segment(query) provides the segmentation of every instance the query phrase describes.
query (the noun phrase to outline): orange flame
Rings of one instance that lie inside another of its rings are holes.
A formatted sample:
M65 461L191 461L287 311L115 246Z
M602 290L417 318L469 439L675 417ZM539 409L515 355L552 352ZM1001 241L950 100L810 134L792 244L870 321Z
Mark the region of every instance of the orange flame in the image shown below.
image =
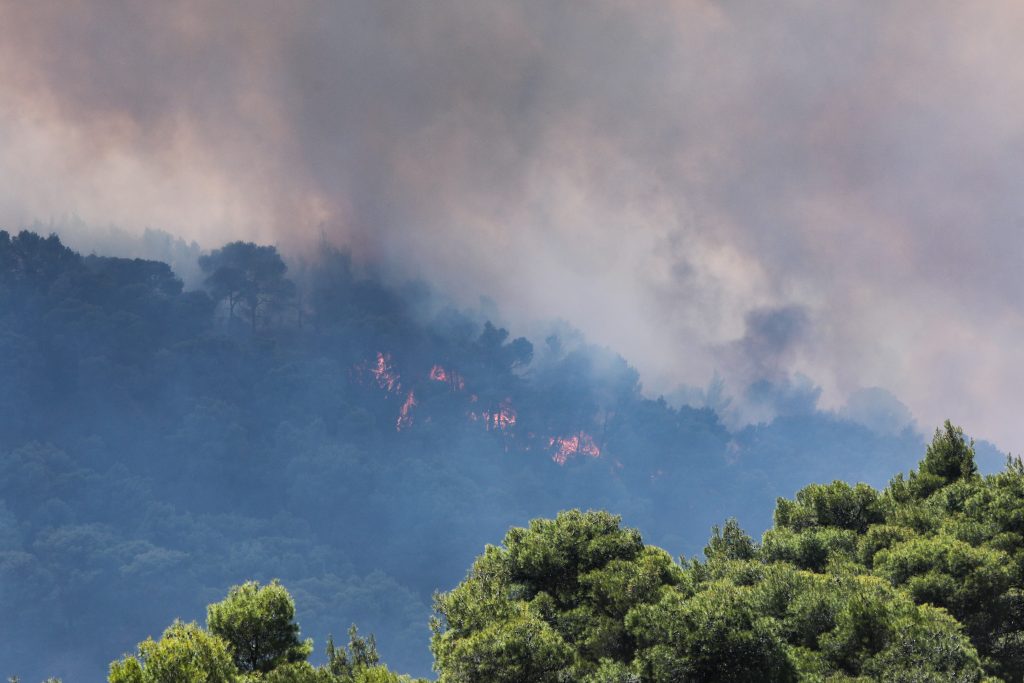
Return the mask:
M452 389L456 391L462 391L465 387L465 383L462 377L456 372L446 370L443 366L435 364L432 368L429 375L429 379L440 382L449 384Z
M510 399L506 399L499 404L497 409L493 411L485 410L479 413L473 412L469 412L469 418L474 421L482 420L487 431L505 431L515 427L517 420L517 414L511 403Z
M571 459L581 454L593 458L600 457L601 451L592 436L582 431L577 434L566 437L562 436L549 438L549 448L555 449L551 460L560 465L564 465Z
M398 392L401 388L400 377L391 364L390 354L378 353L375 367L370 370L380 388L388 392Z
M490 416L493 424L493 429L504 431L515 426L517 419L517 415L508 398L501 403L496 411Z
M404 428L411 427L413 423L413 418L411 414L412 408L417 405L413 391L409 391L407 397L400 410L396 423L396 431L400 431Z

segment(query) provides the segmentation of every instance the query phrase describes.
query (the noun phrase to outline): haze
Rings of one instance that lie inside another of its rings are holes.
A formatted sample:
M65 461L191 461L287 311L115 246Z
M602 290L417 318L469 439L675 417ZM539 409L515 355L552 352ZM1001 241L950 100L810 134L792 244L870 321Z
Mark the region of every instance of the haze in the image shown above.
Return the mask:
M559 2L191 2L10 2L0 7L0 228L77 217L91 226L116 225L132 233L154 226L211 248L236 238L276 244L295 257L313 255L324 237L397 278L421 277L459 301L491 296L515 327L558 316L637 365L649 393L706 385L717 371L735 394L760 381L818 399L820 407L839 409L860 389L882 386L908 405L920 425L935 425L948 416L1015 453L1024 441L1021 362L1022 136L1024 7L1012 2ZM753 400L736 419L762 419Z

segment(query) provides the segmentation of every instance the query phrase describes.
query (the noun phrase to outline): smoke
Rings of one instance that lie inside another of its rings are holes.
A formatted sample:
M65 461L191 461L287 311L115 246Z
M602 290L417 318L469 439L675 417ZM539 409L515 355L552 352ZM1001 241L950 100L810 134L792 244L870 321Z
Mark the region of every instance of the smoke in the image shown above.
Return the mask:
M323 236L399 276L424 277L454 296L491 296L513 323L559 316L634 362L651 392L709 381L716 369L738 395L749 386L789 387L814 405L837 408L862 387L883 387L900 397L923 425L949 416L1008 446L1024 442L1017 420L1024 369L1016 355L1024 324L1017 294L1022 287L1021 125L1024 8L1013 2L710 2L391 1L209 3L187 0L140 4L123 1L0 3L0 223L12 226L76 216L87 223L161 229L211 248L234 238L273 242L294 253L312 253Z

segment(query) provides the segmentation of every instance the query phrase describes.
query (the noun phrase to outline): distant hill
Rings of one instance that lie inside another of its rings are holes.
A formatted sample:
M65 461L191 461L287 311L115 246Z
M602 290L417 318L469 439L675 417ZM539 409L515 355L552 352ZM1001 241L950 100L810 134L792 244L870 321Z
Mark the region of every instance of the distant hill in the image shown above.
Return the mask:
M512 526L571 507L615 510L650 542L675 553L696 553L712 525L732 515L754 532L768 527L776 496L789 496L809 481L839 479L880 484L918 459L924 439L910 429L886 434L814 409L731 431L711 408L678 407L643 394L637 372L612 352L556 336L537 341L514 336L477 313L452 309L422 285L391 286L359 274L345 253L327 250L318 264L293 277L274 248L234 242L196 261L200 289L186 289L167 263L77 254L53 236L0 234L0 609L19 616L0 625L0 661L27 680L53 674L69 680L98 680L113 655L133 649L141 633L159 633L173 617L201 618L205 605L242 580L281 578L293 593L303 631L320 641L355 622L378 637L382 656L397 669L425 676L430 670L427 621L433 591L455 586L481 548Z

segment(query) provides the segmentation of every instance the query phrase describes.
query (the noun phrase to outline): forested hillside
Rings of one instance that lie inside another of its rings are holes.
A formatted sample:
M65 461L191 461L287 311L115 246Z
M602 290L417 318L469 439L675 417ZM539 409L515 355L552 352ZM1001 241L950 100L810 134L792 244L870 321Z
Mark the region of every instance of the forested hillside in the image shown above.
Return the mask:
M935 435L917 469L894 478L884 491L840 481L804 487L793 499L779 499L774 524L758 545L732 520L715 530L702 559L675 563L666 551L642 543L640 535L607 513L573 511L509 531L502 547L488 547L459 588L438 598L432 646L442 681L593 681L933 681L1024 680L1024 464L1013 458L1001 474L978 476L972 446L949 421Z
M244 580L280 578L292 593L303 629L319 641L354 622L377 636L383 657L398 670L428 675L431 594L455 586L481 546L515 525L573 507L613 510L670 553L695 553L711 525L733 515L753 531L765 528L776 496L789 496L808 481L838 478L879 484L918 458L923 439L910 430L884 435L808 406L761 425L729 430L712 408L675 407L644 395L636 373L623 359L564 334L529 340L511 334L478 311L455 311L418 284L391 286L358 270L344 253L326 249L318 263L291 274L275 248L235 242L200 258L203 286L189 292L165 263L74 253L53 236L0 234L0 608L19 617L0 625L0 662L27 680L56 674L68 680L96 680L115 654L132 650L142 634L158 634L172 618L201 619L205 606Z
M607 512L572 510L508 531L501 546L488 546L457 588L436 596L431 648L441 683L605 683L885 681L973 682L1024 681L1024 463L1009 457L1004 472L983 477L977 473L974 449L961 430L945 422L910 476L897 475L884 490L840 481L806 486L792 499L777 500L774 525L758 544L732 519L714 530L701 558L674 560L666 550L644 543L639 532ZM206 627L174 621L159 639L140 642L136 652L111 663L109 683L237 683L261 681L295 683L412 683L381 664L374 637L361 637L353 625L345 648L328 638L322 667L308 663L314 641L302 639L290 594L278 583L247 582L207 608Z

